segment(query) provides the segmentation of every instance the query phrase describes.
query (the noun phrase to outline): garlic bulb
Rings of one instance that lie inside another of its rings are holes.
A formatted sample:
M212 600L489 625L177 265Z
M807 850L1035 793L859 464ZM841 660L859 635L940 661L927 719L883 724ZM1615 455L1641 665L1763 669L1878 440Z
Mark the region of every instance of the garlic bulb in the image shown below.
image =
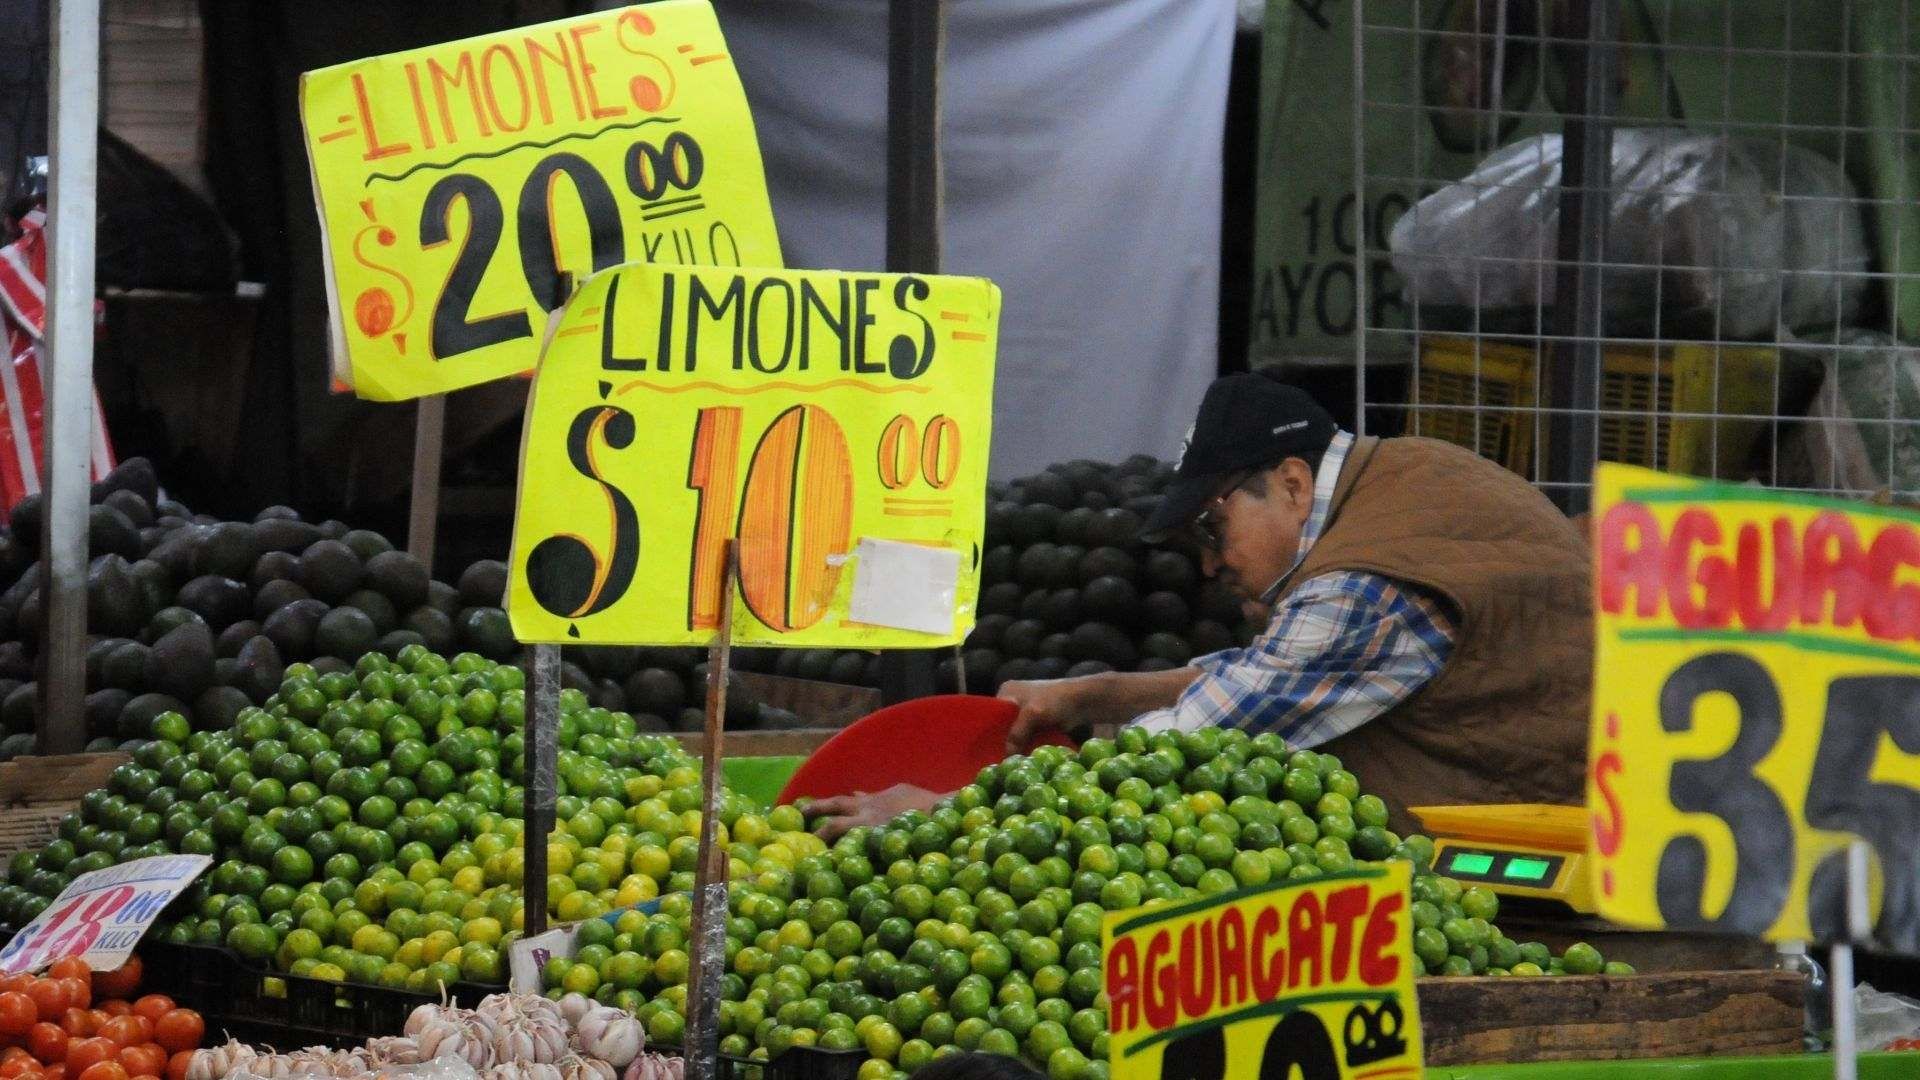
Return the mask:
M684 1061L680 1058L650 1053L642 1053L631 1061L621 1080L684 1080Z
M575 1044L581 1055L606 1061L616 1069L627 1066L645 1048L645 1028L637 1019L623 1010L603 1006L591 1010L577 1025L574 1035Z
M569 992L563 996L557 1004L561 1016L569 1027L575 1027L590 1012L599 1006L591 999L577 992Z

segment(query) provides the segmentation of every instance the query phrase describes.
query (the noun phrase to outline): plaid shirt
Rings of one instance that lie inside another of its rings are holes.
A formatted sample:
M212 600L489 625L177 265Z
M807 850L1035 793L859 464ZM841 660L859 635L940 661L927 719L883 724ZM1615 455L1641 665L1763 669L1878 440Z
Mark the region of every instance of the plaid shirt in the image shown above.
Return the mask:
M1293 747L1312 747L1350 732L1414 693L1442 669L1454 644L1455 626L1441 603L1420 590L1381 575L1358 572L1335 572L1308 579L1274 610L1266 630L1248 647L1225 650L1194 659L1192 665L1202 673L1187 687L1174 707L1145 714L1135 722L1150 730L1190 730L1209 725L1275 732ZM1298 569L1325 526L1335 483L1354 437L1338 431L1317 470L1314 501L1293 567L1261 597L1270 604Z

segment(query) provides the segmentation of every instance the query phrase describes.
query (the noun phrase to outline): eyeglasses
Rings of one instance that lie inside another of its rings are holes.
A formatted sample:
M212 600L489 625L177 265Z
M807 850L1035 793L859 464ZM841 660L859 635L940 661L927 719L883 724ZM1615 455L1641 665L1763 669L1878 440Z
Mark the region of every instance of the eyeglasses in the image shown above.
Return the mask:
M1196 517L1191 526L1191 533L1196 544L1205 550L1217 553L1221 550L1224 538L1225 519L1220 513L1228 499L1257 473L1249 471L1238 474L1222 493L1209 502Z

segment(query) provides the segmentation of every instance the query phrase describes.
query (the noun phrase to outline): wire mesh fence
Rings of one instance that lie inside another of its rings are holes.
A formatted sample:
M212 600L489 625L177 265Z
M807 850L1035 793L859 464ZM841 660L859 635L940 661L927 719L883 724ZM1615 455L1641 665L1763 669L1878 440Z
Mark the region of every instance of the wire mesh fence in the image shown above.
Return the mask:
M1353 25L1353 201L1360 260L1390 259L1392 276L1356 275L1358 415L1378 433L1418 433L1471 446L1579 507L1596 459L1807 490L1920 498L1920 225L1912 172L1920 165L1920 109L1912 108L1916 23L1912 0L1355 0Z

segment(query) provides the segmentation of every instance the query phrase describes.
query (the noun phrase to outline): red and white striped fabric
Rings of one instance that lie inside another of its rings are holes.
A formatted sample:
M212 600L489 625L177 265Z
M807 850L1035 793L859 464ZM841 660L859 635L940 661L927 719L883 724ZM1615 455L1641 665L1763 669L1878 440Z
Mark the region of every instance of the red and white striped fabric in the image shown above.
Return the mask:
M36 208L19 221L21 235L0 250L0 309L5 325L5 352L0 357L0 458L0 523L17 500L39 491L43 458L44 398L39 369L39 345L45 326L46 235L44 211ZM93 412L90 471L94 481L104 478L116 464L96 391Z

